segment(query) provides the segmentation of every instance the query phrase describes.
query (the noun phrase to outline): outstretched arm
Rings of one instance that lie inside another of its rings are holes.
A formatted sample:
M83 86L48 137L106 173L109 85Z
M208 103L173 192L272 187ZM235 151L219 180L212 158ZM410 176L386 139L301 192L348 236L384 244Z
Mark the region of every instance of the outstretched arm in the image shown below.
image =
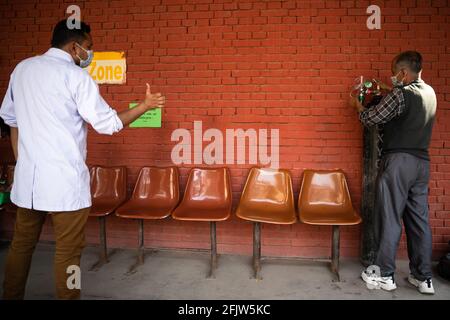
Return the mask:
M131 109L126 110L119 113L118 112L118 116L123 124L124 127L129 124L141 116L142 114L151 109L164 107L165 99L160 93L152 94L150 88L149 84L147 83L146 95L144 101L137 106Z

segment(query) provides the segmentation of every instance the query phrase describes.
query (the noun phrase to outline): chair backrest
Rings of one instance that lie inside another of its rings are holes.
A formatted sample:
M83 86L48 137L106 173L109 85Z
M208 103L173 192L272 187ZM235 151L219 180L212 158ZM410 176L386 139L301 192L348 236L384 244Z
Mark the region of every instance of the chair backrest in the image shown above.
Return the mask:
M271 205L280 206L288 206L295 209L292 187L292 181L291 176L288 170L280 169L252 168L249 174L241 196L240 203L251 202L259 202L263 206Z
M190 171L182 202L185 205L194 202L198 205L200 202L202 207L207 208L212 207L231 208L232 202L232 195L230 179L228 168L210 168L206 169L200 168L194 168Z
M309 212L325 213L330 210L331 210L335 213L353 210L351 199L345 176L343 171L339 169L333 170L308 170L304 170L298 203L299 210L306 210Z
M106 167L96 166L91 168L90 172L91 174L91 194L93 200L106 201L122 201L126 199L126 167Z
M167 207L177 205L179 201L179 175L177 167L143 167L140 171L132 196L132 199L142 201L150 201L155 202L155 200Z

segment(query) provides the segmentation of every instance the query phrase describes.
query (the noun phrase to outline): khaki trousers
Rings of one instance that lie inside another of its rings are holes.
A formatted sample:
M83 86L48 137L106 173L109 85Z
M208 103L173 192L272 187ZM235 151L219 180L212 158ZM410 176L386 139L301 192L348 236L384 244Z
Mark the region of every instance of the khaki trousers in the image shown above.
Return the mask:
M85 227L89 213L90 207L75 211L63 212L50 212L56 241L56 250L54 260L54 271L56 286L56 295L58 299L80 299L80 289L68 287L67 282L68 278L73 274L73 267L68 270L69 266L80 266L81 252L85 245ZM41 230L47 216L46 212L22 208L18 208L13 239L6 260L3 299L24 299L25 288L31 263L33 253L40 236Z

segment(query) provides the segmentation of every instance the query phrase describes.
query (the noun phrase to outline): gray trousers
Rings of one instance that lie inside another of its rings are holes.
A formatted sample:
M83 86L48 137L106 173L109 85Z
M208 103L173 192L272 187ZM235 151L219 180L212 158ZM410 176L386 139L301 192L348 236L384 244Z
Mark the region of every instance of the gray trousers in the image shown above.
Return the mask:
M376 202L376 211L379 215L380 223L379 246L375 264L379 266L382 276L388 276L394 274L395 268L395 258L402 231L402 219L404 224L407 240L407 246L411 272L418 280L423 281L432 277L431 266L432 244L432 237L428 219L428 186L430 174L430 165L428 161L407 153L392 153L384 156L381 162L377 179Z

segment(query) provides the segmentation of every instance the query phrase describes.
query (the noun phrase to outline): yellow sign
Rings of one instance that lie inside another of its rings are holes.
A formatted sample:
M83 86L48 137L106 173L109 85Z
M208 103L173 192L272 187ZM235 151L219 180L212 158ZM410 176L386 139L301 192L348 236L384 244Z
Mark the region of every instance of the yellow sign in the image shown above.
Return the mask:
M99 84L121 84L126 83L126 61L124 52L94 52L94 57L92 62L87 68L87 70L93 79Z

